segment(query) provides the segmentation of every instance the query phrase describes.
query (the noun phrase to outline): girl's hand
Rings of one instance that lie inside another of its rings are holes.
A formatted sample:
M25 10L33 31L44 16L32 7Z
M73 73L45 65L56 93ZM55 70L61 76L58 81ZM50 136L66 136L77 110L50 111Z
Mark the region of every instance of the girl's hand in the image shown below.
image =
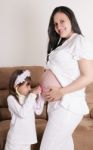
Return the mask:
M62 88L54 87L50 88L48 88L43 90L43 95L47 102L48 101L56 101L61 99L63 95L62 94Z
M33 89L32 93L37 94L37 95L41 94L42 90L40 86L36 87L35 89Z

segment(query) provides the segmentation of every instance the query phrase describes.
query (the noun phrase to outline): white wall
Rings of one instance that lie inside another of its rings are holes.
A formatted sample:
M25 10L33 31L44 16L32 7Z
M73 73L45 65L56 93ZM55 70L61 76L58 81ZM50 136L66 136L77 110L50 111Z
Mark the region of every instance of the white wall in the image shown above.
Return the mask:
M92 7L93 5L93 1L86 0L34 0L0 0L0 67L9 66L30 65L45 65L45 61L47 48L47 42L48 38L47 37L47 28L50 17L52 11L56 6L63 5L70 7L75 13L76 16L82 31L87 38L92 42L93 42L93 15L93 11Z

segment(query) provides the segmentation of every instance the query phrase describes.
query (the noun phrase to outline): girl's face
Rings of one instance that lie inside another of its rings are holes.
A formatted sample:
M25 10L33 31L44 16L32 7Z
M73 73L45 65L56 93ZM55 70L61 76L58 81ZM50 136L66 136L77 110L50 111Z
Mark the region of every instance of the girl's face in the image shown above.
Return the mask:
M31 82L29 81L25 81L21 86L17 86L17 88L18 92L22 95L27 96L31 90Z
M72 35L73 31L72 33L72 28L71 23L67 15L61 12L59 12L55 14L54 17L54 21L55 31L59 34L61 38L68 38Z

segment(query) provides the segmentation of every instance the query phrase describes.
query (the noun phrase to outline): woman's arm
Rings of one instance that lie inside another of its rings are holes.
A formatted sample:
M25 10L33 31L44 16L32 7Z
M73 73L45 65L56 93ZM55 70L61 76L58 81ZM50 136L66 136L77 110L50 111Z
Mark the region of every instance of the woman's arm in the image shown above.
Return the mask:
M66 94L73 92L74 92L81 89L86 87L86 86L92 82L93 82L93 60L82 59L78 61L78 63L80 71L80 76L70 84L62 88L59 88L59 89L55 87L51 87L51 90L48 90L44 92L44 95L45 97L48 101L57 100L59 99Z

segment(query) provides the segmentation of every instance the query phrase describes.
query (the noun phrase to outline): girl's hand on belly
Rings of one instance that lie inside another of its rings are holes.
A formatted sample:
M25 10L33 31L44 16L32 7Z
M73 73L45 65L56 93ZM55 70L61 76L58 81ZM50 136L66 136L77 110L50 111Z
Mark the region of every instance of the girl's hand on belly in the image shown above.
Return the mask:
M48 88L43 90L43 95L46 101L56 101L61 99L63 95L62 94L62 88L54 87L49 88L51 87Z

